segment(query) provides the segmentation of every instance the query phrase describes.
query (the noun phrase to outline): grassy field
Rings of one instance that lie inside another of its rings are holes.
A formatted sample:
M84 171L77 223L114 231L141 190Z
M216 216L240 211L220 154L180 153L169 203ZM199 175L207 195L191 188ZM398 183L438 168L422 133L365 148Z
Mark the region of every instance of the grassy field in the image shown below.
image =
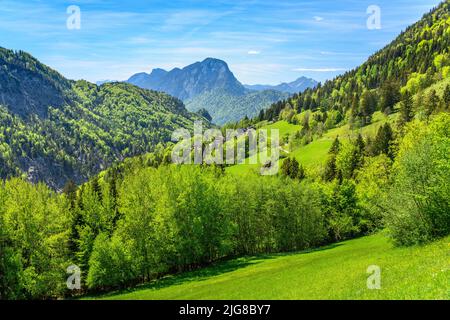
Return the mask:
M334 140L338 135L342 140L356 137L359 132L364 136L375 136L379 127L387 122L393 123L398 115L394 114L386 117L382 112L375 112L371 124L360 129L355 130L351 130L347 124L343 126L329 130L321 137L313 141L307 145L298 147L292 150L287 155L291 157L295 157L302 165L309 169L315 169L323 165L327 159L327 154ZM293 135L301 129L300 125L289 124L285 121L280 121L267 125L261 126L261 129L266 129L270 135L270 129L278 129L280 138L286 135ZM251 171L259 172L260 164L247 164L228 167L226 171L232 174L242 174ZM286 149L285 145L282 149Z
M450 237L422 247L394 248L384 234L375 235L339 243L308 252L243 258L221 263L202 270L166 278L127 292L114 293L96 298L101 299L271 299L450 299ZM381 289L367 289L368 269L371 264L381 267Z

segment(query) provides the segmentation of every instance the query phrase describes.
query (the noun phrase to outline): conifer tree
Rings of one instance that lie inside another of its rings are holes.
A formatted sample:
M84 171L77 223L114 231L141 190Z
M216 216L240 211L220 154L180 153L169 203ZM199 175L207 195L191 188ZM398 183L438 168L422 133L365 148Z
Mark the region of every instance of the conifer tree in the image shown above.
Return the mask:
M443 98L444 106L447 111L450 107L450 85L447 85L444 91Z
M439 98L436 92L436 90L432 89L428 94L426 98L424 108L425 106L425 114L427 117L434 113L438 108L439 106Z
M76 197L77 187L73 180L69 180L66 184L63 189L63 192L66 196L69 202L70 208L73 209L75 208L76 202Z
M378 131L375 139L373 143L374 145L374 155L378 155L383 153L390 157L393 160L393 156L391 148L392 143L394 139L394 135L391 127L388 122L384 124L384 125L380 127Z
M339 152L340 146L339 136L336 136L335 140L333 142L332 147L331 145L330 149L328 153L331 154L335 154L335 155Z
M412 120L414 116L413 109L413 101L412 96L409 91L406 91L403 95L400 107L399 124L402 126Z
M381 86L380 91L380 110L386 114L388 114L392 113L395 104L400 101L399 87L398 83L397 83L393 81L387 81Z

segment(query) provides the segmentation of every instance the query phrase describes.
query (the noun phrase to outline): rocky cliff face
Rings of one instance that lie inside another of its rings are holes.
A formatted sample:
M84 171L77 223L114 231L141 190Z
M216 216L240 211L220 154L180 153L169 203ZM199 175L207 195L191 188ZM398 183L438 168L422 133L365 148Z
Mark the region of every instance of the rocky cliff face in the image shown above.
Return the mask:
M182 100L191 99L203 93L219 89L233 95L242 95L246 93L246 89L235 77L225 62L218 59L208 58L203 61L192 64L182 69L176 68L168 72L161 69L154 69L150 74L144 73L139 73L132 76L128 82L143 88L156 90L165 92Z

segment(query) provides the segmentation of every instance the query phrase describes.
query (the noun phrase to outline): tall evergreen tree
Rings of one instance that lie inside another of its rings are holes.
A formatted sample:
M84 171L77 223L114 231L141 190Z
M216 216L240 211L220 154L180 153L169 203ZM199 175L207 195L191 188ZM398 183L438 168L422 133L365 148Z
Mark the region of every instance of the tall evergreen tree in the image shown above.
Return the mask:
M73 180L69 180L66 184L63 189L63 192L66 196L69 202L70 208L73 209L75 208L76 202L76 197L77 187Z
M337 179L338 175L336 163L336 154L330 154L326 162L323 174L323 180L326 181L333 181L336 177Z
M400 106L399 124L402 125L409 122L413 119L414 115L413 110L413 100L412 96L409 91L407 91L403 94Z
M380 110L386 114L389 114L393 112L394 106L400 100L399 85L398 83L391 80L387 81L381 86L380 91Z
M328 153L331 154L335 154L335 155L339 152L340 148L340 145L339 136L336 136L335 140L333 142L331 147L330 148Z
M444 91L443 97L443 101L447 110L450 109L450 85L447 85Z
M436 90L432 89L434 90L430 90L430 91L426 97L425 102L424 108L425 110L425 114L426 116L430 116L432 114L438 109L439 105L439 97L436 92Z
M380 127L378 131L375 139L373 143L374 145L374 154L377 155L383 153L390 157L392 160L393 158L393 154L391 148L394 137L393 131L389 123L385 123L384 125Z
M101 202L102 199L102 192L101 187L99 183L99 179L97 175L96 177L93 178L91 182L92 190L98 197Z
M362 124L363 126L369 124L371 121L371 117L374 112L375 112L377 104L376 96L371 92L371 91L367 90L362 94L360 102L360 112L362 119Z

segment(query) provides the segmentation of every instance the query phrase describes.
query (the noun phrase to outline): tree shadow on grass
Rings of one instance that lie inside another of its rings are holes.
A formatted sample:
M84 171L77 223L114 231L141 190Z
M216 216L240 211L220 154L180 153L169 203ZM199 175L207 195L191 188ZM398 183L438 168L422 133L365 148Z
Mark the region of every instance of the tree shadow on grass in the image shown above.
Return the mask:
M248 256L226 260L218 261L208 266L201 269L166 276L131 288L114 291L104 294L92 295L91 298L102 297L106 298L117 295L130 293L142 290L157 290L172 286L179 285L195 281L195 282L204 281L216 276L224 274L253 265L259 264L266 260L278 258L286 256L299 255L328 250L341 246L341 243L335 243L324 246L300 251L270 254L263 254L252 256Z
M203 268L191 271L187 271L182 273L170 275L130 288L107 293L106 295L104 294L93 295L92 297L103 297L107 298L114 295L131 293L136 291L152 289L153 290L157 290L176 285L179 285L195 281L196 282L208 280L212 277L227 273L259 263L266 259L270 259L270 256L263 256L245 257L237 258L230 260L218 261L210 265Z

